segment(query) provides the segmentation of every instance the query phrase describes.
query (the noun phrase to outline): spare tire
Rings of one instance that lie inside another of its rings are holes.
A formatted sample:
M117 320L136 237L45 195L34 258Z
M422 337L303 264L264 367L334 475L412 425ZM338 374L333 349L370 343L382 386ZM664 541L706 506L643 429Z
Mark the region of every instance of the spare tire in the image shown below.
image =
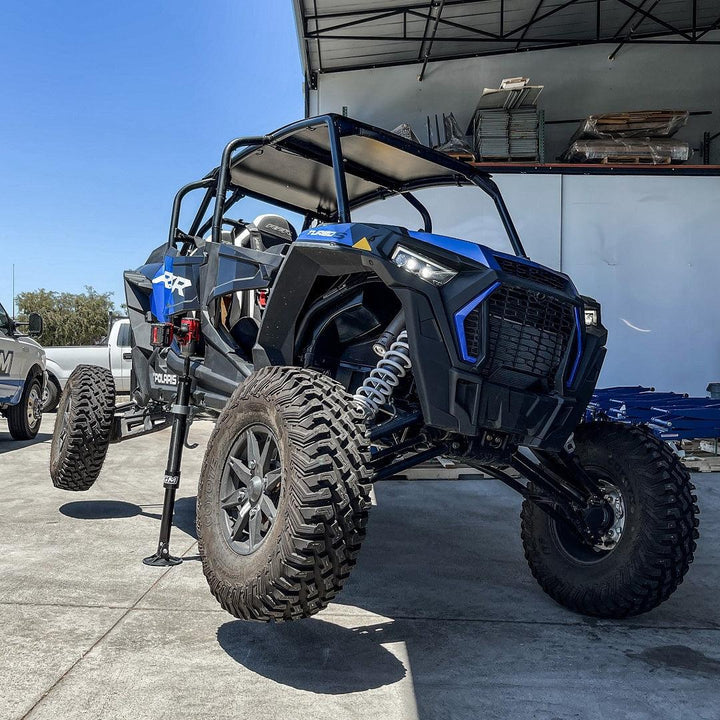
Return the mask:
M115 388L111 371L98 366L80 365L72 373L63 391L58 406L50 457L50 473L54 486L60 489L72 491L84 491L92 487L100 473L107 451L111 436L115 403Z

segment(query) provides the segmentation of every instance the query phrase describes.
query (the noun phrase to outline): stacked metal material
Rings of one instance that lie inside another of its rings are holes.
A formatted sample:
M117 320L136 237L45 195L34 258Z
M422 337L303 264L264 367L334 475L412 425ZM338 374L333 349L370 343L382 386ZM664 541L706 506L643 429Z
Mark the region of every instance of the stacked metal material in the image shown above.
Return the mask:
M583 121L573 137L573 140L583 138L604 138L608 137L637 138L665 138L673 136L680 128L686 125L689 117L689 111L674 111L661 110L657 111L635 111L595 115L591 115Z
M588 406L586 417L587 421L607 419L630 424L645 424L662 440L673 440L720 437L720 400L711 398L700 398L672 392L655 392L653 388L637 386L635 387L616 387L596 390Z
M510 158L537 158L538 152L538 116L536 108L519 108L510 112L509 138L510 144Z
M671 139L655 138L637 139L610 138L599 140L578 140L572 143L562 158L569 162L582 162L656 164L665 164L688 161L690 155L690 149L688 143Z
M634 163L641 164L663 164L687 161L691 155L688 143L670 138L688 121L688 111L634 111L629 112L590 116L583 121L571 139L570 144L561 159L568 162Z
M477 110L473 119L473 136L475 153L479 160L506 160L537 159L538 151L538 117L536 108L520 108L512 110L498 109Z

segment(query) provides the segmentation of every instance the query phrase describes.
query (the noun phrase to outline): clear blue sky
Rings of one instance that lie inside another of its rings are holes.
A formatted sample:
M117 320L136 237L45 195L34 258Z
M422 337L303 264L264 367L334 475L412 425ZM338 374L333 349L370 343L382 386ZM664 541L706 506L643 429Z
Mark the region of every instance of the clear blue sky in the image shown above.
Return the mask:
M15 263L16 292L41 288L75 292L90 284L99 291L113 291L115 304L123 303L122 270L140 266L152 249L166 240L172 196L182 184L197 179L218 164L223 145L234 136L266 132L303 116L302 73L291 3L286 0L126 0L119 2L36 0L25 3L4 3L0 12L2 51L0 58L0 301L11 312L11 263Z

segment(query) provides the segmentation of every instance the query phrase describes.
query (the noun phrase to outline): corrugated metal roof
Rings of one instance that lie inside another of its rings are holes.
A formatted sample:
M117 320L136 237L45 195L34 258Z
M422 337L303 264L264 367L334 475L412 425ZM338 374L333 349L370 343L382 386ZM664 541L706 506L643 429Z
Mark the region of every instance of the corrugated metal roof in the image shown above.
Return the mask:
M301 49L308 77L318 73L423 62L604 42L669 42L718 43L705 35L720 26L720 0L425 0L421 2L406 0L294 0Z

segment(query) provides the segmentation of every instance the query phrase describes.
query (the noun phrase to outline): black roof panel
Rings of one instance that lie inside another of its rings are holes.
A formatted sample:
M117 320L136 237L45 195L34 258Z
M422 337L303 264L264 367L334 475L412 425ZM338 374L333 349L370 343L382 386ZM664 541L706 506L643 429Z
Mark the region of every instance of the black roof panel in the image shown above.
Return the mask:
M445 184L467 184L469 176L476 174L468 165L397 135L338 115L325 115L291 124L272 133L269 144L247 148L236 155L231 162L230 182L250 195L263 196L295 210L314 213L320 217L331 218L337 211L336 190L328 123L335 123L339 130L349 205L354 207L389 194Z

